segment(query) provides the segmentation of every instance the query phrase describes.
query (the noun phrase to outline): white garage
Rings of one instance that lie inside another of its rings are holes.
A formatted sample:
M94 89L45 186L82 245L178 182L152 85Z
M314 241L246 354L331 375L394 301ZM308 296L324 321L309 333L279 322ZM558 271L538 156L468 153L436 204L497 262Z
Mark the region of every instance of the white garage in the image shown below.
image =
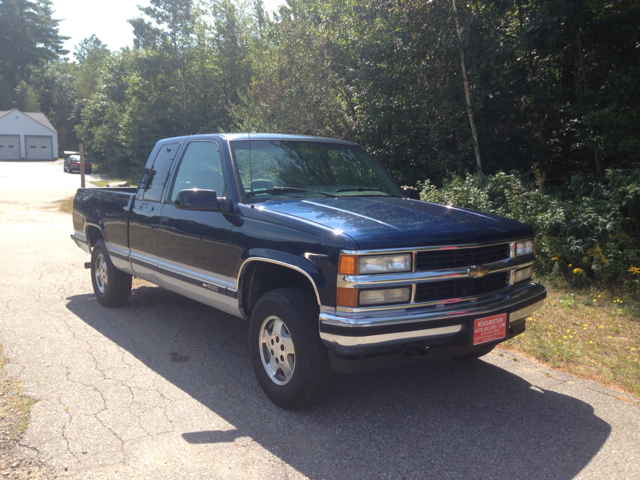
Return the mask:
M15 109L8 111L0 111L0 160L56 160L58 155L58 143L57 132L45 116L39 112L24 112Z
M0 135L0 160L9 160L13 159L20 158L20 137L17 135Z
M25 136L26 159L31 160L49 160L53 158L52 149L52 136Z

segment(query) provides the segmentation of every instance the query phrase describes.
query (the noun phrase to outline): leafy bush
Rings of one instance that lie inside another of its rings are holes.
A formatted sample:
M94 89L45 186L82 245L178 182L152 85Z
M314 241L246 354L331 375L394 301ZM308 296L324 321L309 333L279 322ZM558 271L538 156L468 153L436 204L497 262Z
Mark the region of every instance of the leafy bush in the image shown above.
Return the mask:
M602 184L585 181L580 177L572 177L570 183L556 192L545 192L539 177L535 183L516 171L488 176L480 174L468 175L464 178L454 175L439 189L427 181L419 186L423 200L469 208L497 214L529 224L535 232L537 265L535 270L543 275L563 277L573 285L584 286L596 283L624 288L635 292L640 291L640 163L633 169L608 169Z

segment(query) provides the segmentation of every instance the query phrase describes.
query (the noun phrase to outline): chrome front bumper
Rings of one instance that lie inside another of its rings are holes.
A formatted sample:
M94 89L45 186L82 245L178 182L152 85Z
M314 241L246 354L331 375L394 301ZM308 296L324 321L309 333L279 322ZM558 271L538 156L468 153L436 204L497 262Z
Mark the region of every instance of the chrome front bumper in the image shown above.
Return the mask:
M387 349L400 348L405 344L417 342L431 342L444 343L458 341L465 343L466 339L475 319L504 313L508 315L509 325L522 320L541 307L546 296L546 288L534 282L528 282L524 285L520 285L498 296L487 299L439 307L410 309L380 312L375 314L322 312L319 316L321 338L327 347L340 353L357 355Z

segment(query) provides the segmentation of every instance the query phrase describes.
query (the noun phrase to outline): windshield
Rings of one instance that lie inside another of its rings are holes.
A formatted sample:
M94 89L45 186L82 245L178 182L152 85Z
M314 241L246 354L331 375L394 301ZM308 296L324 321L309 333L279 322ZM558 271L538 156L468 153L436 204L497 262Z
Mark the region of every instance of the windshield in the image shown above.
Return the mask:
M230 143L233 159L240 176L245 195L252 203L284 197L353 196L402 196L402 192L386 171L359 146L334 143L306 141L255 140L251 141L234 141Z

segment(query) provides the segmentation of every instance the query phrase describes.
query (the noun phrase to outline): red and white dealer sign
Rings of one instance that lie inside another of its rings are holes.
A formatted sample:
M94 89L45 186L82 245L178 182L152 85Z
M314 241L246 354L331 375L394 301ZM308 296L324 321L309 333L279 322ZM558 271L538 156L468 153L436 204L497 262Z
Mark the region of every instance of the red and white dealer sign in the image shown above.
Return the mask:
M488 342L505 338L506 335L507 319L506 313L489 317L479 318L474 321L473 345L476 345Z

